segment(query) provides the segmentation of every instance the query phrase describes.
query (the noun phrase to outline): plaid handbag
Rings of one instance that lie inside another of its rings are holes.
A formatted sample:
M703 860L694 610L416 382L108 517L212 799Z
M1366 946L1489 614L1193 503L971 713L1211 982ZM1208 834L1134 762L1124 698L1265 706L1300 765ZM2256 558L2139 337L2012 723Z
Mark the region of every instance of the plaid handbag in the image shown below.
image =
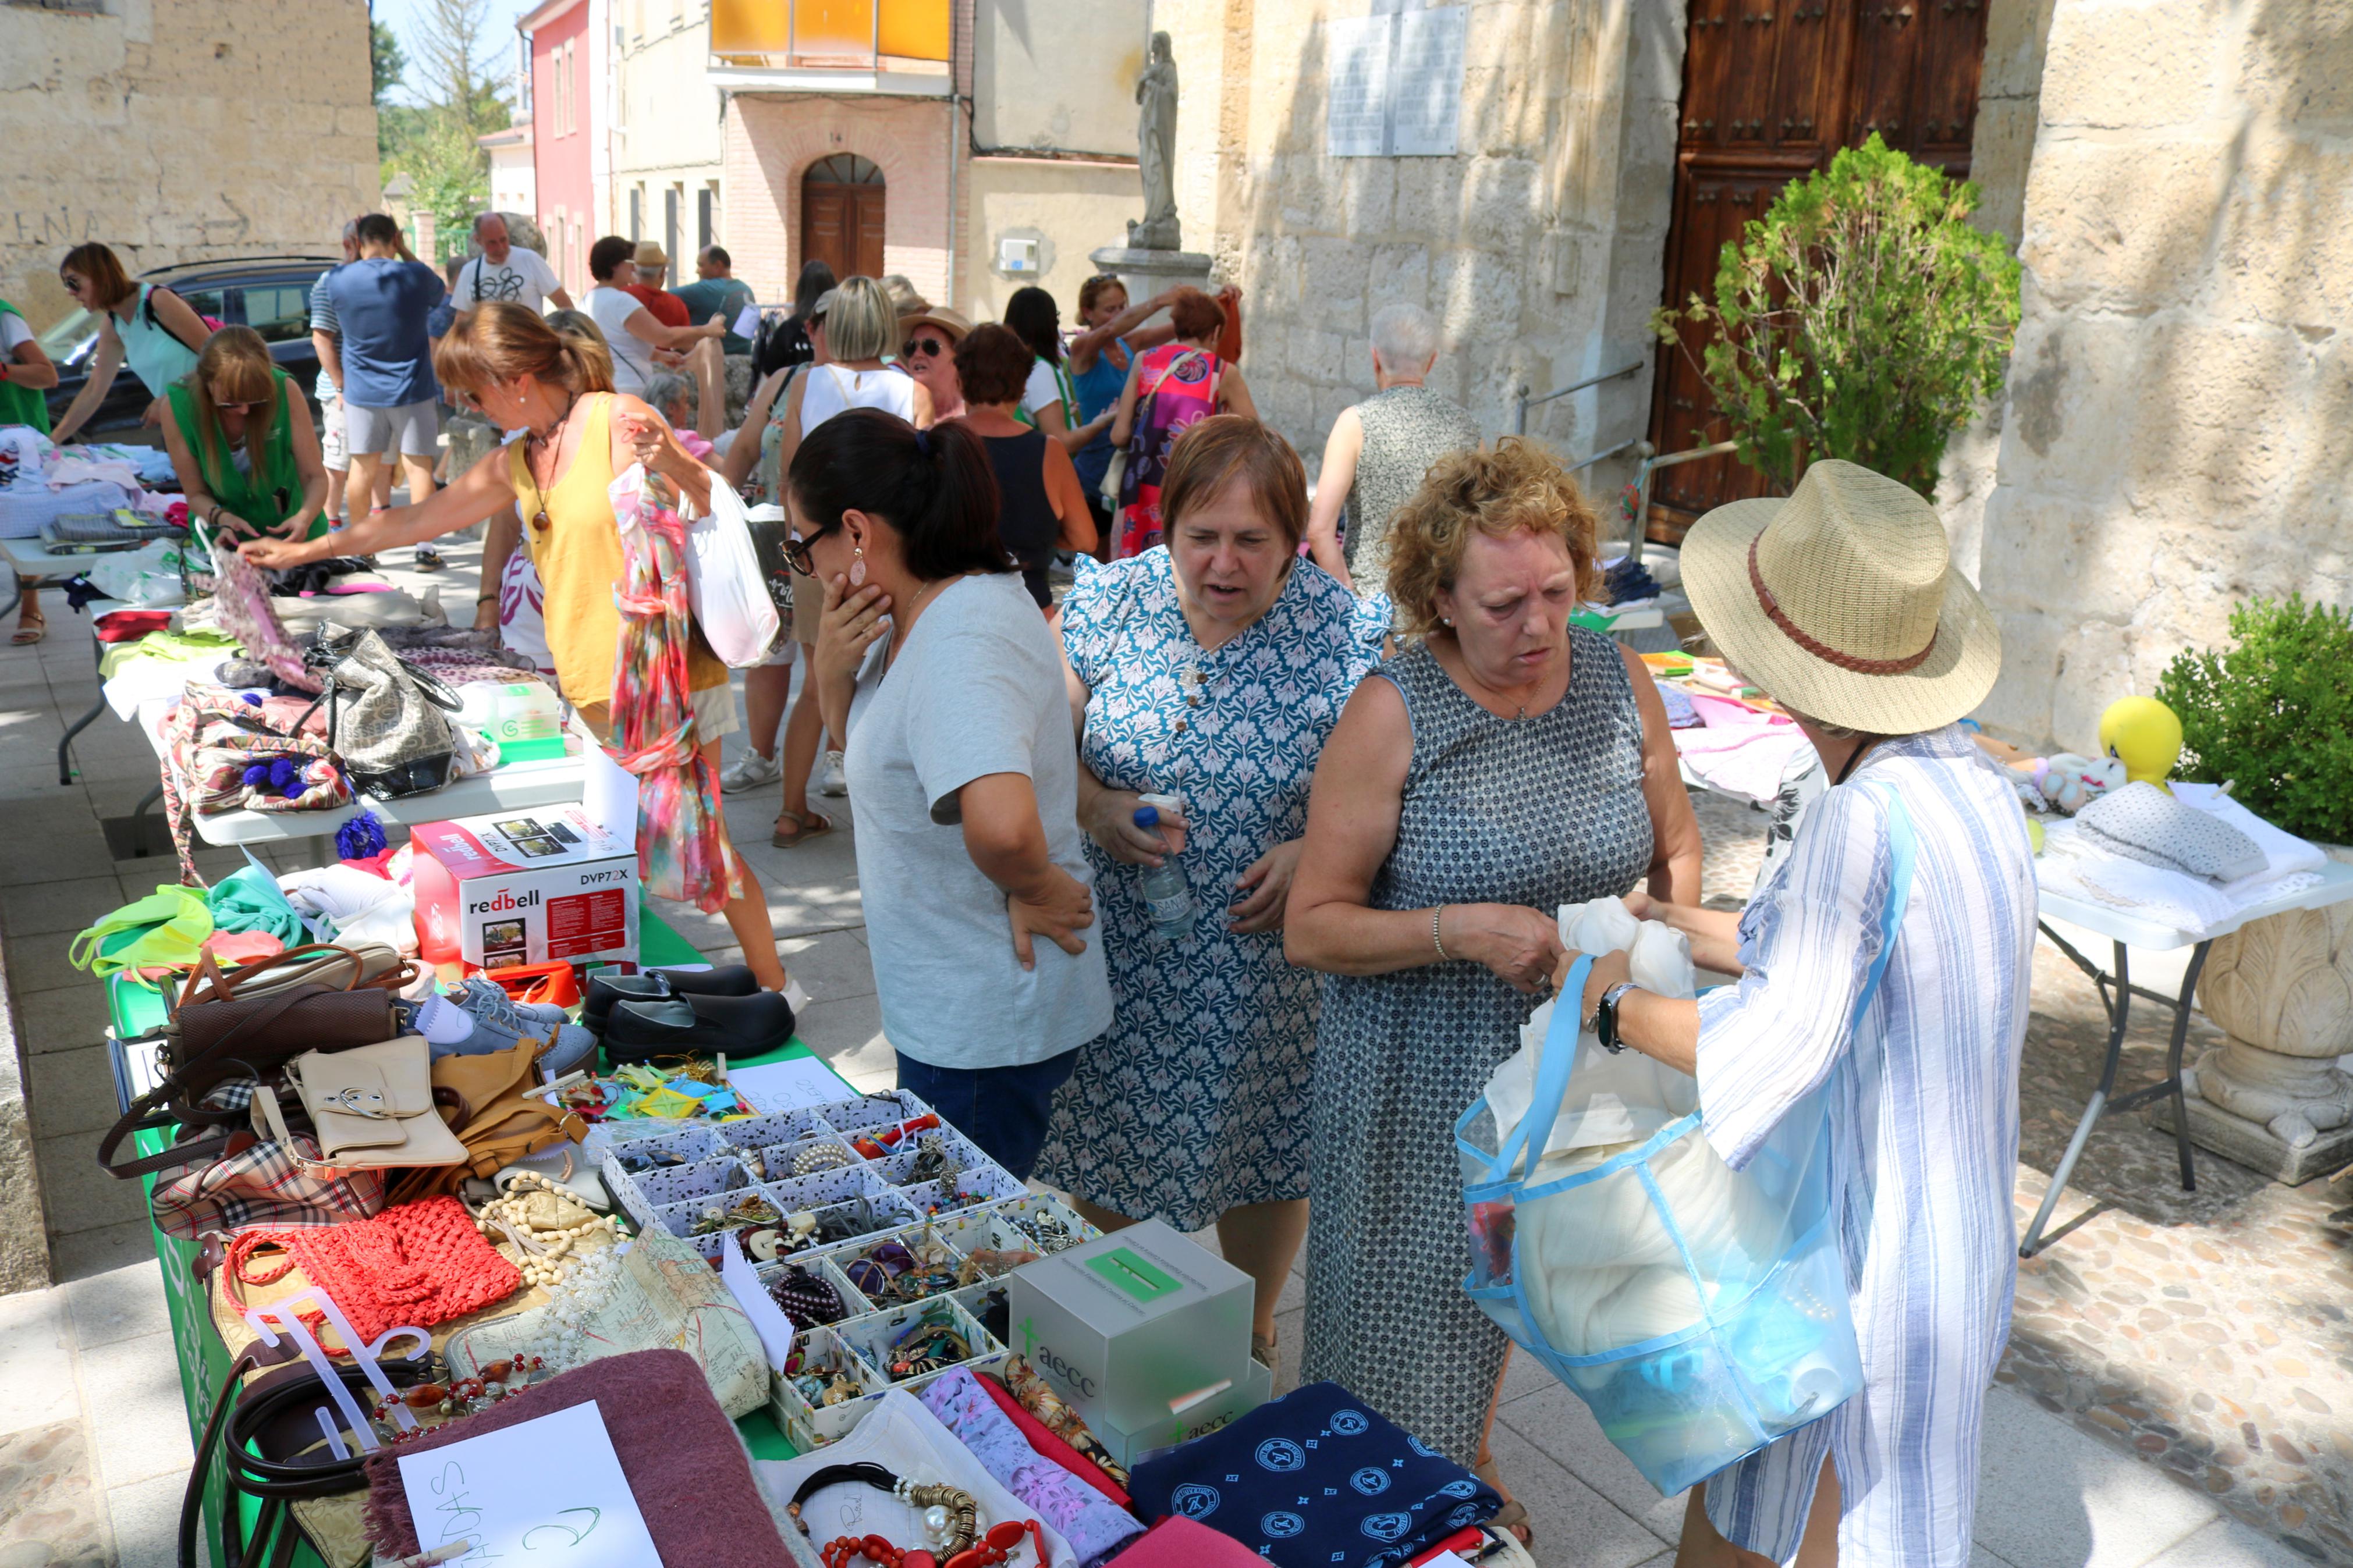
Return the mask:
M321 1153L314 1138L297 1134L289 1146L240 1131L217 1156L153 1187L151 1203L155 1226L172 1237L193 1241L210 1232L231 1232L250 1226L298 1227L328 1226L373 1217L385 1206L385 1171L322 1171L314 1164ZM251 1102L252 1080L219 1084L203 1102L208 1110L229 1112Z

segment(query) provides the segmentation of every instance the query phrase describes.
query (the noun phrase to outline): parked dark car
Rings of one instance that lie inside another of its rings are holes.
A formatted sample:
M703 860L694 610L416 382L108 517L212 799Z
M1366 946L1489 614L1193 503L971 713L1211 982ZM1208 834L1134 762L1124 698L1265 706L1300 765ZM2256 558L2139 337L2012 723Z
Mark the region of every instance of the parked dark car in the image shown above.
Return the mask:
M313 255L277 255L185 264L142 274L140 281L169 287L200 314L227 324L253 326L269 343L275 362L308 396L311 394L319 369L309 330L309 292L322 272L342 261L339 252ZM41 347L59 367L59 384L46 395L53 426L82 389L94 363L99 333L93 314L79 307L38 337ZM127 365L119 372L105 399L81 429L82 439L142 439L141 422L152 395Z

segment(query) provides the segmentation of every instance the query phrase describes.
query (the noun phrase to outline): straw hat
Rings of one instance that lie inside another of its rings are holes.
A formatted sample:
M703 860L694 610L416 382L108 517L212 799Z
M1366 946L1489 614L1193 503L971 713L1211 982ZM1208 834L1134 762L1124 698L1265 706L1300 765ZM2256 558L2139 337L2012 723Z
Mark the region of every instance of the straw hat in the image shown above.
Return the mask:
M633 253L633 262L641 267L656 267L667 268L669 265L669 258L663 247L657 242L648 240L638 243Z
M1991 689L2000 664L2000 630L1974 588L1951 567L1947 539L1936 510L1911 489L1852 463L1828 458L1811 466L1788 498L1738 500L1713 510L1694 524L1682 547L1683 581L1694 612L1726 660L1777 700L1811 718L1875 734L1906 734L1938 728L1970 712Z
M972 331L972 323L960 313L944 307L928 306L923 309L898 317L898 330L902 336L919 324L932 324L946 333L951 343L959 342Z

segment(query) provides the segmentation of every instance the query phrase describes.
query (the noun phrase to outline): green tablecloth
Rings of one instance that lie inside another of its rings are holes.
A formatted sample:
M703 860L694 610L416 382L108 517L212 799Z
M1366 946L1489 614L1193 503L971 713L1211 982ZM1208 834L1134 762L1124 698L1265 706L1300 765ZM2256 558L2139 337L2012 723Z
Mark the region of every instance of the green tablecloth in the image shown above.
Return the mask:
M159 1258L192 1442L199 1439L231 1360L211 1321L206 1293L194 1275L197 1245L168 1237L150 1220L151 1237ZM116 1038L129 1039L161 1026L165 1015L162 996L153 986L119 977L108 983L111 1026ZM639 962L649 966L704 963L700 952L649 910L643 910L640 921ZM797 1453L765 1407L738 1420L739 1432L755 1458L789 1458ZM205 1503L206 1540L218 1541L216 1525L226 1489L216 1465L208 1479ZM797 1037L777 1052L730 1063L747 1066L814 1055ZM164 1146L164 1133L152 1131L135 1135L136 1151L142 1154L159 1152ZM293 1557L293 1568L325 1568L305 1542ZM251 1499L240 1499L248 1530L256 1509ZM152 1193L155 1177L142 1177L142 1187ZM855 1092L844 1082L844 1095Z

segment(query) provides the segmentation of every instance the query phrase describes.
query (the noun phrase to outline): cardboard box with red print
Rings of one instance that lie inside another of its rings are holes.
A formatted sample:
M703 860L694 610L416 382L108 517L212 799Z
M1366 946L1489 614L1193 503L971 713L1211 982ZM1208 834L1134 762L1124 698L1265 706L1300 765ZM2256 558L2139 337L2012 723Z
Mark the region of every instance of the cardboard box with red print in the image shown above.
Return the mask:
M412 830L415 918L422 958L446 969L461 964L468 970L556 960L635 962L638 940L638 868L634 843L594 820L580 805L541 807L418 826Z

